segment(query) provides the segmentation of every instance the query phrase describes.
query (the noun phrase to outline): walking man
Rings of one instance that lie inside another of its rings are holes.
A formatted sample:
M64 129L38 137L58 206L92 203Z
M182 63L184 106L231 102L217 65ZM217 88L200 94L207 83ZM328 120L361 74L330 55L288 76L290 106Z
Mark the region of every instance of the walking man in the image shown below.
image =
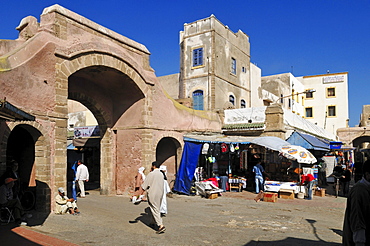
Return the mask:
M166 229L163 223L160 211L162 201L164 192L164 177L163 173L159 170L160 164L159 162L152 162L152 170L147 176L144 182L141 186L141 189L135 194L137 198L145 192L143 191L147 191L148 202L152 216L152 223L157 225L157 234L163 233Z
M80 190L80 196L81 198L85 198L85 188L84 183L89 181L89 175L88 168L83 164L81 160L78 160L77 164L78 164L76 175L76 180L78 183Z

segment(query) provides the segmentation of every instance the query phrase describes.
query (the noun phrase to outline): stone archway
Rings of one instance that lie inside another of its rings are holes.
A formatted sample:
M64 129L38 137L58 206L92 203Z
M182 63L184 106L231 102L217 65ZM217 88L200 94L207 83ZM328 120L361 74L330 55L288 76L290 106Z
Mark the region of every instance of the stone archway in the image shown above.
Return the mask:
M19 164L19 174L22 181L22 191L32 191L34 194L36 199L34 208L38 211L47 213L51 211L51 168L51 159L50 140L46 136L47 136L46 132L40 124L36 122L13 122L8 124L8 130L4 133L2 143L2 152L7 154L2 157L2 162L7 164L12 160L16 160Z
M98 122L101 131L100 154L100 169L101 177L100 182L101 194L114 194L116 189L116 173L117 163L117 143L115 139L117 134L121 134L122 131L112 130L116 128L131 128L148 121L151 115L151 111L146 109L149 105L148 100L145 95L149 92L146 84L140 75L135 70L120 59L107 55L99 54L83 53L87 56L76 56L75 59L61 61L60 69L65 72L58 74L57 81L68 82L61 87L66 87L68 92L68 99L72 99L78 101L87 107L94 115ZM135 115L136 120L131 119L127 120L128 115L132 115L134 111L140 111L145 113L139 115ZM63 98L59 104L68 103ZM64 91L60 91L62 99ZM143 150L149 149L144 147Z

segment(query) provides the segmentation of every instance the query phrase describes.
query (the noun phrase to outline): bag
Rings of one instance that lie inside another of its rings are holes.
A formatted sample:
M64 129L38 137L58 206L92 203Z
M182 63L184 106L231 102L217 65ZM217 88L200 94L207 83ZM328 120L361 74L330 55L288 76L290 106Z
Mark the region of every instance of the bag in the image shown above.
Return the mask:
M222 143L221 146L221 151L224 155L225 154L228 152L228 147L226 143Z
M212 156L214 153L213 154L214 150L215 147L213 143L210 143L209 146L208 151L208 155Z
M218 142L217 144L215 144L214 154L216 157L220 156L221 152L221 146Z
M201 153L203 154L207 154L209 149L209 144L208 143L204 143L202 149Z
M233 144L230 144L230 152L233 153L235 152L235 149Z

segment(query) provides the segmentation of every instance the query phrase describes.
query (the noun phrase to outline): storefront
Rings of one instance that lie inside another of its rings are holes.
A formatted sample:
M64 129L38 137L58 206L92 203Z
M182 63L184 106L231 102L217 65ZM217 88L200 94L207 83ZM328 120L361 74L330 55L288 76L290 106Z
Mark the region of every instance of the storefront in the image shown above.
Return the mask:
M245 177L247 172L248 154L249 145L253 137L234 136L216 135L206 135L188 134L184 136L184 148L179 169L174 187L174 191L186 194L190 194L194 181L201 181L216 177Z

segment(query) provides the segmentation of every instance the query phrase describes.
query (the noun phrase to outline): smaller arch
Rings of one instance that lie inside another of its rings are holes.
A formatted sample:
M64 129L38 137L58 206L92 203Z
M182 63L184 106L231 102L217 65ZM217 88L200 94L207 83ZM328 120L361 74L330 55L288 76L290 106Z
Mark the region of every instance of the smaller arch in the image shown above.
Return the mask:
M361 145L364 143L370 143L370 136L359 136L361 137L354 138L352 142L352 144L354 147L358 147L361 148ZM364 148L367 148L367 146L364 146Z
M175 180L177 172L179 167L179 163L182 150L182 147L180 143L176 138L172 137L164 137L159 140L155 146L156 148L155 155L156 153L156 161L158 161L167 167L167 177L170 184L173 185L172 180Z
M19 163L19 169L21 180L23 179L21 190L33 192L36 197L35 210L43 212L50 212L52 202L50 185L51 181L51 176L50 141L46 134L43 126L37 122L22 121L20 122L13 122L8 124L9 130L3 138L2 144L6 154L6 162L9 162L13 159Z

